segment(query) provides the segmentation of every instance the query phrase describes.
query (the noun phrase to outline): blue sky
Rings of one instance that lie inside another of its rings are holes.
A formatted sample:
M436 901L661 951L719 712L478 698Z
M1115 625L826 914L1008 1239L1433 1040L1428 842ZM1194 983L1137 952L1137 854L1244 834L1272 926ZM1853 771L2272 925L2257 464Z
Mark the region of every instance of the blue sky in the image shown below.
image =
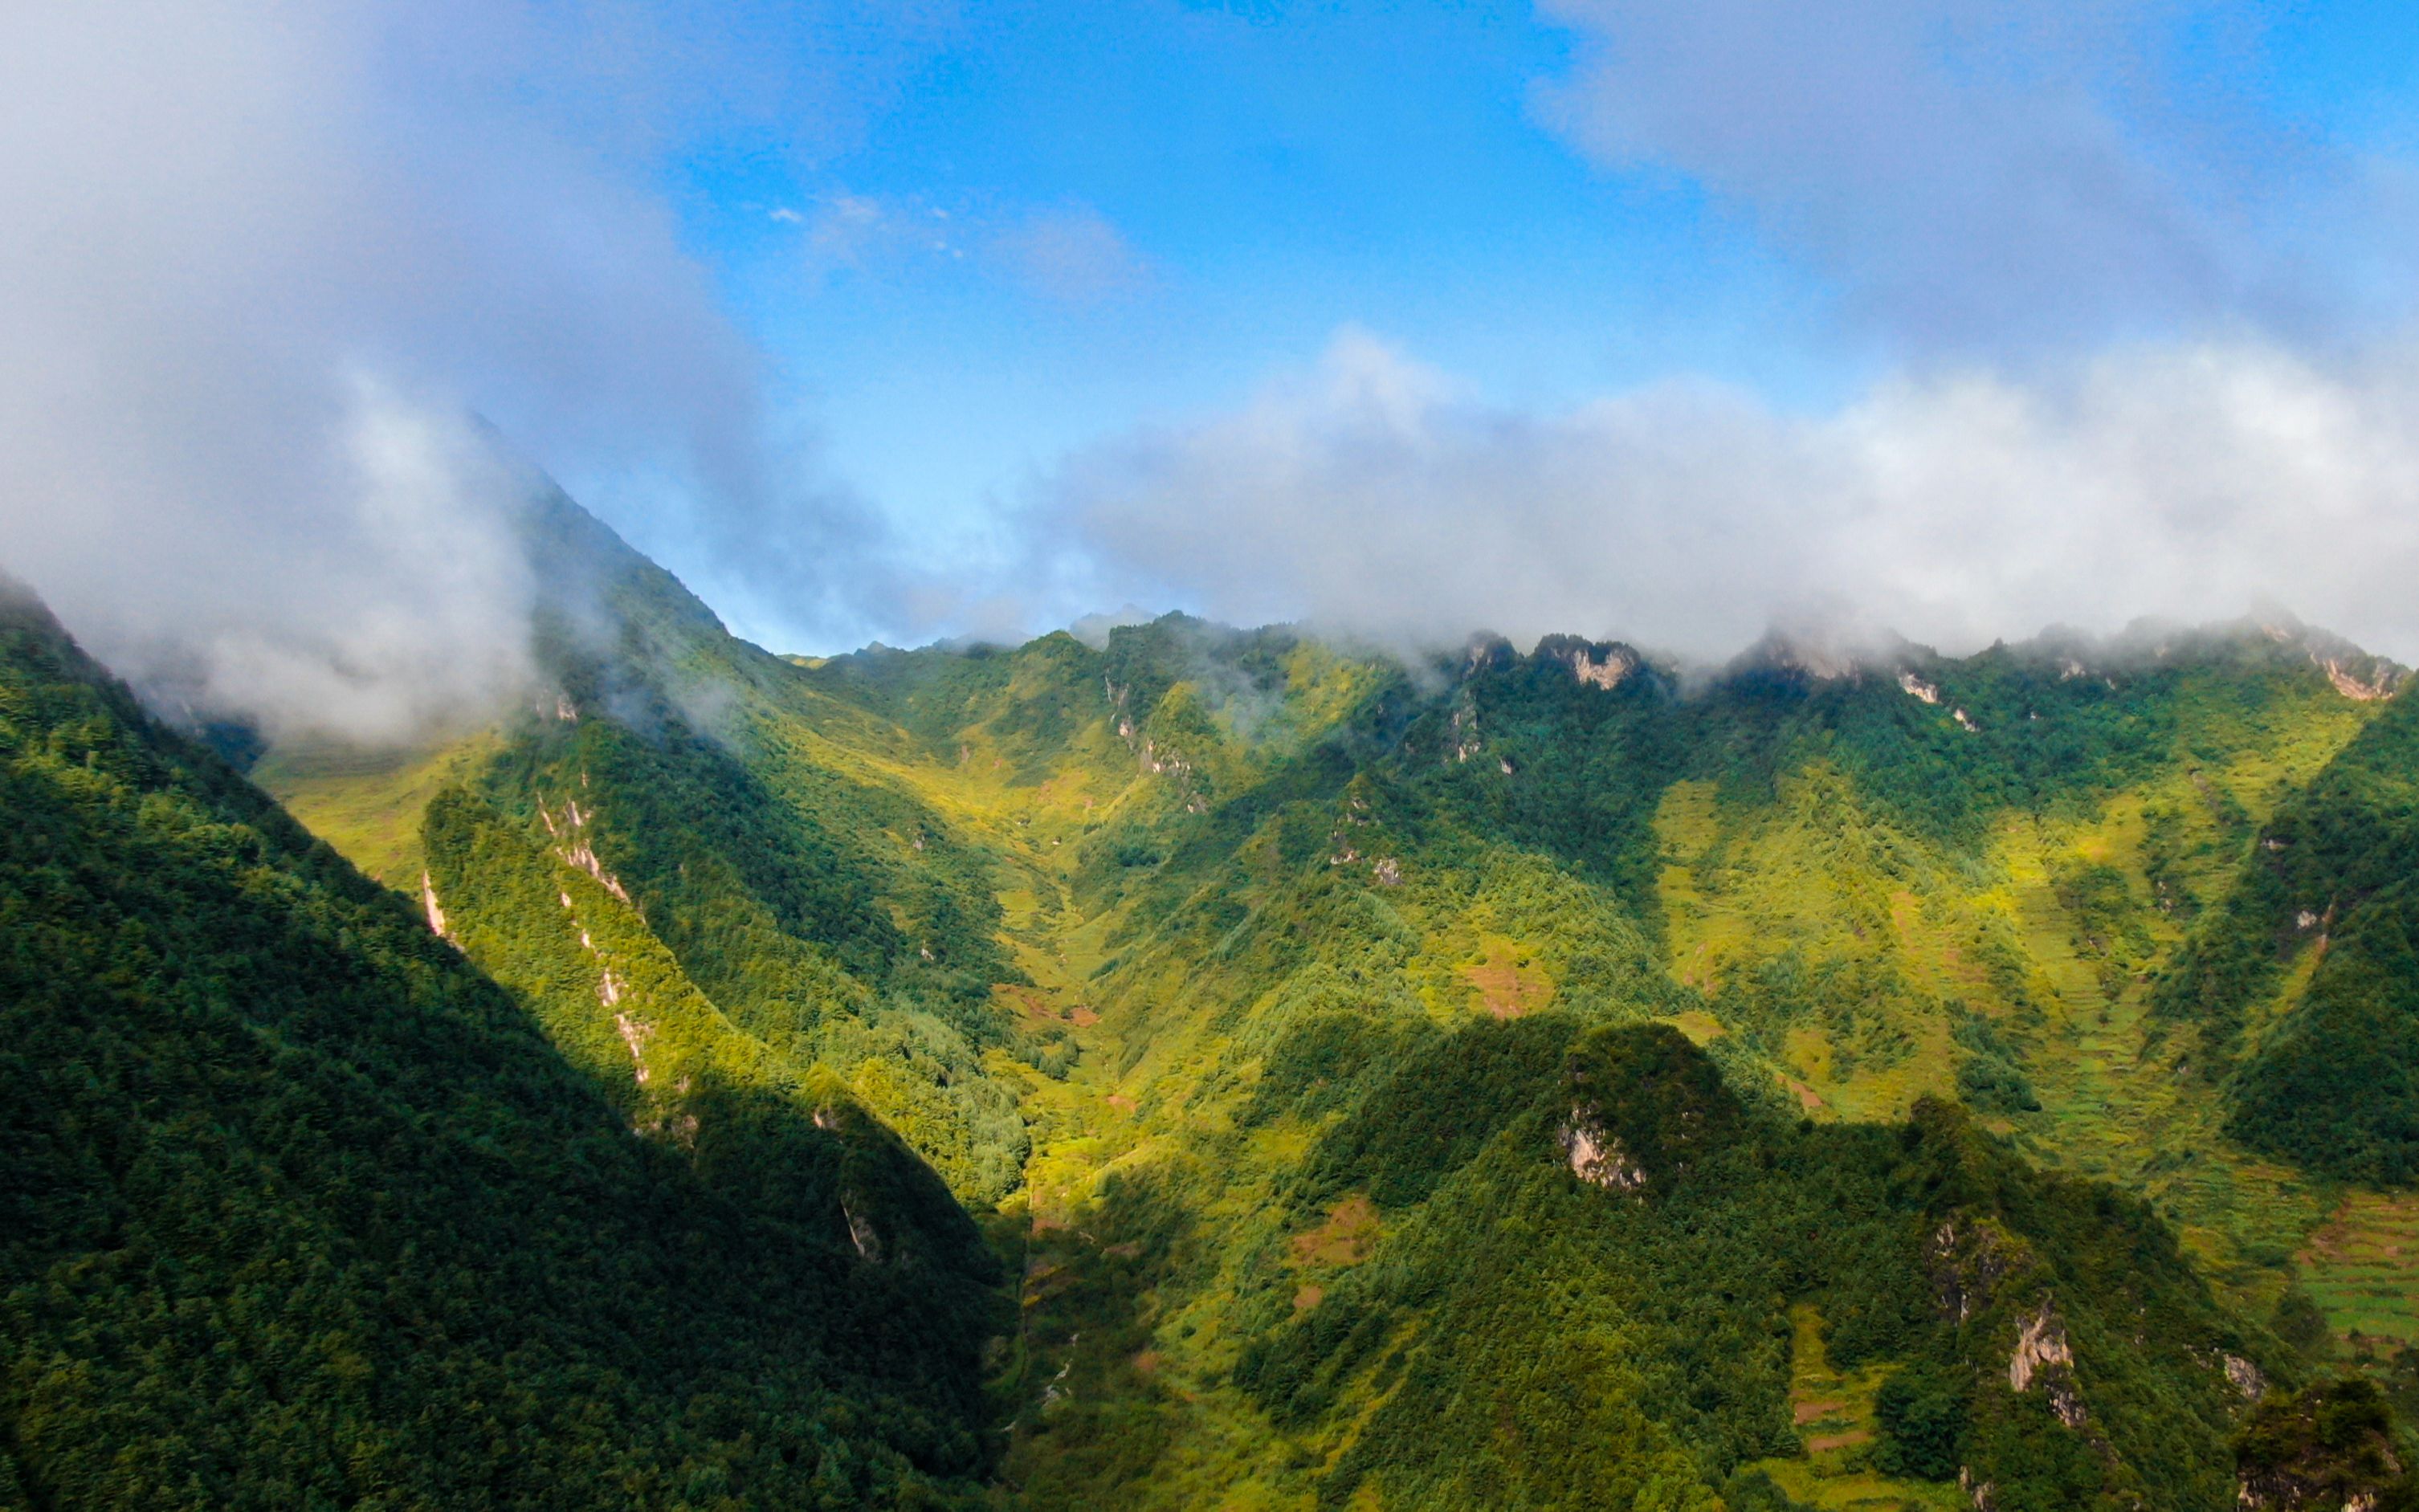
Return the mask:
M750 135L715 142L676 165L684 226L746 324L817 409L836 467L888 508L917 517L961 514L1071 445L1130 424L1234 399L1275 366L1308 360L1344 325L1380 331L1506 400L1545 403L1681 369L1742 379L1785 394L1836 392L1857 349L1828 328L1820 283L1771 253L1678 175L1601 173L1537 122L1533 92L1568 67L1570 36L1518 7L1213 8L991 7L941 34L829 155ZM1120 255L1053 286L996 245L1037 221L1101 226ZM847 249L820 244L850 202L877 207L886 224Z
M1724 194L1681 161L1606 163L1558 129L1548 96L1570 83L1589 39L1578 16L1542 17L1531 6L1271 5L984 5L912 28L840 126L792 134L781 121L753 120L688 145L666 168L686 239L824 438L830 466L885 513L923 525L976 516L1060 454L1098 436L1235 401L1273 370L1312 360L1340 327L1365 328L1506 406L1545 409L1679 375L1744 384L1781 407L1831 405L1895 366L1939 360L1937 343L1842 308L1857 275L1761 220L1753 190ZM2129 108L2147 157L2182 146L2221 159L2194 188L2253 199L2291 194L2309 155L2410 155L2419 24L2407 7L2344 6L2208 8L2144 7L2120 29L2136 47L2119 87L2180 97ZM2247 303L2100 309L2056 334L2068 347L2262 317ZM1055 277L1024 265L1010 242L1053 225L1086 238ZM2254 203L2249 237L2291 236L2299 206ZM2347 248L2330 278L2379 277ZM820 48L798 67L830 67Z

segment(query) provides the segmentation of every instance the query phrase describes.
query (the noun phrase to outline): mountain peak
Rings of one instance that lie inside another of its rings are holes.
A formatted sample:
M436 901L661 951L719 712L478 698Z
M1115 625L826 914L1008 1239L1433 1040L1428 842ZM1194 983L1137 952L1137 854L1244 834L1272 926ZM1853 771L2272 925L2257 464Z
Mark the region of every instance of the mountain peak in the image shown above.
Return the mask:
M1724 666L1723 676L1732 677L1762 671L1797 672L1815 682L1838 681L1871 671L1894 675L1909 665L1937 660L1936 653L1890 630L1867 628L1843 623L1817 623L1774 627Z

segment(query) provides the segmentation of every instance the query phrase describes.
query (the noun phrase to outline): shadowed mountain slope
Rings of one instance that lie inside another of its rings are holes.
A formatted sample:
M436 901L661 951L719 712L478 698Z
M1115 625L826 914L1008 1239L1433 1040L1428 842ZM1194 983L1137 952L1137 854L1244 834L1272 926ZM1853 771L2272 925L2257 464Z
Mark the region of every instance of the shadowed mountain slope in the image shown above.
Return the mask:
M633 1138L627 1102L549 1045L526 1005L432 933L419 907L362 878L208 751L157 726L19 591L0 602L0 1288L8 1350L0 1374L0 1493L31 1507L137 1506L933 1504L963 1494L985 1472L976 1361L995 1322L994 1260L939 1180L836 1088L778 1088L730 1060L697 1060L690 1139ZM881 1235L878 1262L852 1237L859 1227Z

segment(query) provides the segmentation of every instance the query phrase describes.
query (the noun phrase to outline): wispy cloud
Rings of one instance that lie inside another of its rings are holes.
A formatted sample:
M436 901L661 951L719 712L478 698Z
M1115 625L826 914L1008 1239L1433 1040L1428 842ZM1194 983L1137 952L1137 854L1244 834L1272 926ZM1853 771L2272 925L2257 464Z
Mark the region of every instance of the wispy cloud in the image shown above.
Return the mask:
M1148 285L1152 273L1148 264L1107 218L1088 206L1074 205L1035 211L993 238L993 251L1025 286L1048 298L1070 303L1086 303L1135 291Z
M984 277L1001 279L1028 294L1071 304L1089 303L1148 288L1153 275L1152 265L1111 221L1095 208L1080 203L1004 210L988 205L948 207L914 195L875 195L841 190L822 196L800 228L806 270L811 281L824 284L841 273L885 276L963 268Z
M1679 174L1749 218L1777 245L1835 277L1863 322L1924 347L2029 351L2076 339L2156 333L2226 318L2283 330L2375 309L2345 301L2409 292L2345 279L2346 265L2409 239L2411 198L2389 175L2263 114L2257 91L2259 24L2250 7L2184 8L2165 0L2075 6L2040 0L1983 8L1958 0L1887 0L1848 6L1770 0L1547 0L1543 9L1580 38L1575 70L1540 92L1540 115L1591 157L1615 170ZM2186 75L2179 55L2188 35L2220 63Z
M962 260L965 253L944 209L912 199L840 192L822 196L801 224L806 268L811 279L823 281L841 271L880 272L936 258L944 262Z

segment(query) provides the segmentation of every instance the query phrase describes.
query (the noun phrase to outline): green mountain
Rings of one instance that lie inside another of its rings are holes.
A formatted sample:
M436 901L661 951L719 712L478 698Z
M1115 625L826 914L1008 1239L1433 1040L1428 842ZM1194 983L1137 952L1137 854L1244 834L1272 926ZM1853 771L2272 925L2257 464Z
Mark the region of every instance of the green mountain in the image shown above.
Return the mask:
M391 1139L260 1187L212 1175L193 1196L362 1231L338 1192L392 1192L394 1255L446 1256L459 1304L608 1353L571 1358L447 1325L493 1377L422 1381L421 1334L341 1328L381 1411L512 1421L397 1491L338 1478L323 1497L444 1501L479 1465L497 1502L577 1499L549 1456L617 1456L609 1500L701 1504L835 1500L978 1494L1030 1506L2134 1507L2332 1506L2398 1494L2419 1389L2412 976L2401 901L2414 825L2401 670L2292 622L2044 638L1959 660L1902 642L1852 654L1777 638L1712 673L1568 637L1410 662L1279 627L1240 632L1177 616L1078 639L786 660L733 639L686 590L559 496L531 514L544 687L494 727L408 752L276 746L249 776L386 892L304 842L263 797L79 671L122 729L346 908L310 945L243 944L240 966L281 990L193 988L243 1023L283 1001L265 1079L213 1086L204 1127L318 1128L273 1109L312 1056L435 1062L434 1012L362 1014L356 976L404 1002L477 1003L502 1050L364 1075L394 1095L468 1099L519 1141L440 1158ZM150 1116L146 1093L93 1078L72 1036L28 1063L59 1088L45 1131ZM220 1473L347 1456L361 1410L285 1424L277 1446L210 1443ZM0 1444L44 1505L109 1503L67 1480L20 1391ZM446 1237L482 1212L559 1246L491 1280ZM216 918L268 903L239 889L148 904L145 926L250 941ZM270 1336L268 1322L232 1312L171 1334L192 1350ZM248 1276L245 1242L197 1221L177 1252ZM145 1298L92 1304L94 1337L180 1313ZM101 881L182 874L76 839ZM88 1193L11 1228L82 1234ZM124 788L136 836L169 779ZM91 1445L138 1441L88 1406ZM94 944L80 1000L117 980ZM653 1204L607 1201L604 1185L645 1180ZM455 1137L412 1101L414 1138Z
M835 1085L779 1081L734 1052L681 1063L697 1111L676 1131L633 1139L633 1101L547 1040L524 995L501 988L430 931L414 903L364 879L208 751L156 725L15 589L0 601L0 1294L8 1343L0 1375L0 1503L33 1507L934 1505L968 1498L988 1466L975 1374L996 1327L995 1260L933 1174Z

